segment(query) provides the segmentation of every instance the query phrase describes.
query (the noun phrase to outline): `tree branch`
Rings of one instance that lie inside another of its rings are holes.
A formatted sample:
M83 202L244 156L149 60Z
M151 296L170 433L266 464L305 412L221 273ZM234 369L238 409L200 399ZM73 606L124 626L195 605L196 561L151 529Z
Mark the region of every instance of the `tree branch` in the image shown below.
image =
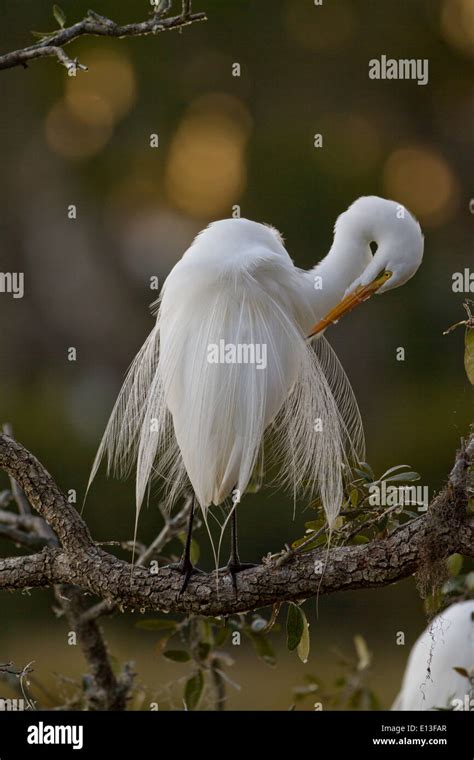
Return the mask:
M60 609L75 632L84 655L91 669L91 674L83 678L83 690L88 710L125 710L133 682L134 674L130 665L126 663L122 673L116 678L111 665L103 635L98 623L99 611L94 617L85 618L84 612L89 612L85 596L79 588L71 586L54 585L54 592ZM22 489L10 473L11 492L20 514L0 509L0 535L28 548L41 548L45 545L56 549L59 545L58 538L43 517L32 515L30 505ZM3 430L11 435L11 427L4 424Z
M127 701L133 682L134 674L130 664L126 663L123 672L117 678L111 667L107 649L101 630L96 619L85 619L83 613L87 611L87 602L81 590L74 586L62 586L55 586L55 596L66 615L69 624L74 631L91 670L90 676L85 679L85 696L89 710L101 711L120 710L125 710Z
M202 12L192 13L190 0L183 2L181 15L166 17L166 13L170 10L171 2L160 2L156 4L150 18L145 21L121 25L93 11L89 10L85 18L81 21L67 28L63 28L46 36L38 42L30 46L0 56L0 69L7 69L19 66L26 67L31 60L42 57L56 57L61 64L65 66L71 75L75 75L78 70L87 70L87 66L81 64L77 59L72 59L64 52L63 47L82 36L92 36L120 38L155 35L163 31L174 29L181 29L194 23L206 20L206 14Z
M64 584L74 585L103 599L105 611L112 605L128 609L155 610L216 616L248 611L278 602L301 600L317 594L327 594L345 590L385 586L412 575L423 567L426 557L426 544L430 545L430 554L440 560L455 552L474 557L474 517L467 512L469 487L468 471L474 459L474 433L457 453L455 463L447 484L432 502L427 513L399 527L383 540L374 540L366 544L336 547L327 552L324 547L302 554L295 553L285 565L274 559L239 574L237 596L227 573L211 573L192 577L186 592L180 596L181 576L174 570L166 566L154 574L149 568L130 564L108 553L94 543L85 524L75 509L67 501L43 466L23 446L6 435L0 436L0 467L17 480L32 505L57 533L61 545L57 548L46 547L38 554L0 560L0 588L8 590ZM318 565L323 565L323 572L318 571Z

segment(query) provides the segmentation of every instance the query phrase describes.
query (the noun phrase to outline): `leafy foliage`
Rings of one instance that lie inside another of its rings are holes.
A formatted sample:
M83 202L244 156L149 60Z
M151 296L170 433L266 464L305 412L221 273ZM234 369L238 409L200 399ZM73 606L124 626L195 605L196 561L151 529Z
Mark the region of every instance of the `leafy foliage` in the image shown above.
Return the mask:
M454 330L458 327L462 325L466 326L464 345L465 345L464 356L464 365L466 373L470 383L474 385L474 317L471 308L474 304L474 300L466 299L463 304L465 310L467 314L467 318L449 327L443 334L447 334Z
M345 499L331 536L331 545L362 544L371 540L385 537L402 523L419 516L418 509L426 507L417 500L417 495L411 486L420 479L420 475L404 464L391 467L380 476L376 477L370 465L365 462L360 462L358 467L353 469ZM317 500L312 505L317 513L317 517L305 523L306 534L291 543L292 548L307 552L326 545L329 537L327 533L325 517L320 504ZM380 499L376 498L380 492Z
M309 656L310 646L309 624L301 606L291 603L289 605L287 621L287 646L290 651L296 650L303 663L307 662Z
M234 664L233 658L223 649L230 644L240 644L242 637L246 638L252 645L258 657L271 666L276 665L276 656L270 634L273 629L278 630L276 623L279 607L276 606L268 620L259 614L239 615L227 619L187 617L180 621L165 619L151 619L138 621L137 627L145 631L156 633L160 636L155 646L156 653L171 662L186 665L192 669L183 679L179 677L173 686L182 690L182 703L187 710L197 709L205 703L208 706L214 704L216 709L224 709L227 683L240 689L228 676L225 670ZM179 642L180 648L173 644Z
M340 709L363 710L376 710L381 709L380 701L370 685L370 668L372 660L372 656L363 637L357 634L354 639L355 656L348 657L336 651L337 663L342 672L331 685L327 686L318 678L311 674L305 674L303 685L293 688L293 709L311 699L314 704L314 709Z
M198 669L194 675L193 675L187 680L184 693L184 700L188 710L193 710L197 708L203 692L204 686L204 681L202 669Z
M60 6L54 3L52 10L53 15L60 29L64 29L66 22L66 15ZM32 31L31 34L40 41L53 37L57 34L57 30L46 32Z
M54 3L53 8L53 14L60 28L62 29L65 27L66 21L66 15L60 6Z

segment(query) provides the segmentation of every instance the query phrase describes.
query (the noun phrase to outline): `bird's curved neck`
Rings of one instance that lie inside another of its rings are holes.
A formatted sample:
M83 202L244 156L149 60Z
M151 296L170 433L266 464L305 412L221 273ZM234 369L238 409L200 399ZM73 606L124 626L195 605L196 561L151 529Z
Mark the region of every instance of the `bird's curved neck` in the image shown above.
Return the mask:
M369 244L370 240L365 236L357 236L349 238L341 231L336 230L334 241L328 254L311 270L307 273L308 281L312 282L313 291L312 300L314 311L314 316L319 319L340 302L346 290L355 279L360 276L370 262L372 256Z

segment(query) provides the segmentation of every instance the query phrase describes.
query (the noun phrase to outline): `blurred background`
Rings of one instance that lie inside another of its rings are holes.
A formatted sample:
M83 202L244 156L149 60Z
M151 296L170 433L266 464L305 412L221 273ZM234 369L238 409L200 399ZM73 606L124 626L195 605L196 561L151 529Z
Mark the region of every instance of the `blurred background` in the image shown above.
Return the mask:
M237 203L243 216L276 226L284 236L289 253L300 267L311 267L329 250L335 218L359 195L378 194L403 203L418 217L425 235L425 261L415 278L402 288L364 305L326 333L353 385L365 424L368 461L379 474L392 465L410 464L433 494L443 484L459 441L472 419L472 389L463 373L463 330L444 336L443 330L463 317L463 294L452 292L452 275L473 264L469 242L473 106L474 6L470 0L332 0L315 7L313 0L194 0L193 11L207 11L209 21L151 38L116 40L89 38L73 42L66 51L90 68L73 78L53 59L35 61L27 68L0 72L1 103L0 271L25 272L25 298L0 295L0 420L12 423L16 437L40 458L64 490L75 489L81 503L93 456L127 367L152 327L150 277L162 281L197 233L212 220L230 216ZM245 646L228 648L235 662L229 673L240 689L229 688L229 706L235 709L288 709L295 688L309 672L331 685L339 675L334 647L352 654L354 635L362 635L373 653L372 684L383 706L390 706L399 686L409 649L426 623L413 579L382 590L341 594L308 604L313 654L304 666L274 634L279 666L271 669ZM50 591L1 596L0 661L35 662L35 674L54 698L59 689L56 672L76 679L85 669L80 650L67 646L65 621L54 618ZM303 504L294 519L292 502L269 488L246 498L240 512L243 560L256 559L301 535L310 514ZM136 628L137 616L127 614L103 622L111 651L118 660L134 659L141 683L153 694L188 667L165 662L156 649L156 635ZM95 540L131 539L134 518L133 483L108 480L101 474L90 493L84 514ZM1 0L1 53L31 44L30 30L48 31L56 27L49 2ZM368 60L382 56L397 58L429 58L429 83L369 80ZM101 0L92 9L122 23L148 18L148 3ZM139 521L139 540L150 541L163 521L153 498ZM92 0L61 0L68 25L82 18ZM205 535L201 534L202 566L211 566ZM405 347L406 361L396 361L396 348ZM313 147L315 133L323 134L323 148ZM0 553L12 554L12 546L0 540ZM398 631L405 632L406 646L395 644ZM68 348L77 348L77 362L68 361ZM77 219L67 218L70 204L76 205Z

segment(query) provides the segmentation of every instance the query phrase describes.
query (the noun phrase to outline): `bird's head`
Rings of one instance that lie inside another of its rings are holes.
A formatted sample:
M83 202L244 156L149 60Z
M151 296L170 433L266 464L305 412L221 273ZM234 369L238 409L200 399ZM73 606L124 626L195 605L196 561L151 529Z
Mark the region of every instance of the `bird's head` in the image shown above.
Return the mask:
M414 217L401 205L391 201L376 197L364 197L358 199L345 213L340 216L336 224L336 233L346 238L349 244L357 243L365 247L375 243L376 249L362 273L350 283L341 301L321 320L312 329L308 337L312 337L320 332L374 294L381 294L405 284L417 271L421 263L423 255L424 241L420 226Z

